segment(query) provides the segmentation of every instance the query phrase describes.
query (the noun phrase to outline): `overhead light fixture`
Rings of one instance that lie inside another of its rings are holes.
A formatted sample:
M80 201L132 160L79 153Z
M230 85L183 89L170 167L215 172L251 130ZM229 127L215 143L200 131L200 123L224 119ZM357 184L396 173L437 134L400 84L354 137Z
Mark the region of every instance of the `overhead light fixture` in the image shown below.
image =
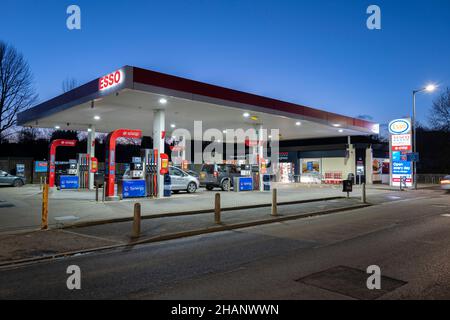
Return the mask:
M171 124L170 127L172 128L176 128L176 125L175 124Z
M92 130L93 129L89 128L88 127L87 132L92 132Z
M222 143L221 142L220 138L219 140L217 140L218 143Z
M343 133L345 131L343 129L339 129L338 131L339 133Z
M57 124L54 128L58 130L59 128L60 130L60 126L58 125Z
M269 135L268 138L271 139L272 139L272 135Z
M246 112L242 115L246 118L250 117L250 114L247 112Z
M94 118L94 120L98 121L99 119L100 121L101 117L97 115L96 115L92 118Z
M297 121L299 122L296 122L296 126L301 126L301 122Z
M430 84L424 89L428 92L432 92L436 90L436 86L434 84Z
M342 125L338 124L333 124L333 127L340 127Z
M167 104L167 99L163 98L162 97L159 101L160 104Z
M225 130L221 131L225 134L227 133L227 130Z

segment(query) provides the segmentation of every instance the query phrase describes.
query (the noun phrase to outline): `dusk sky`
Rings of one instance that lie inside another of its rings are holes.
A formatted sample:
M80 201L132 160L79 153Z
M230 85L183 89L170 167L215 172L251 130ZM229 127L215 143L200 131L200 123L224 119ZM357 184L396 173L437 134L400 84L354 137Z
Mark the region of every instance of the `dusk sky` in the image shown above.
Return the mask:
M131 65L258 94L351 116L369 115L382 124L392 119L410 114L412 90L432 82L439 85L441 90L450 85L450 0L431 0L409 1L404 0L374 1L347 0L337 1L194 0L138 1L36 1L2 0L0 7L0 39L16 47L27 58L34 76L41 102L61 93L63 79L75 78L80 85L125 65ZM71 3L81 6L82 29L70 31L66 27L66 9ZM382 30L368 30L366 9L372 3L381 7ZM439 93L418 95L418 114L420 122L426 122L432 101Z

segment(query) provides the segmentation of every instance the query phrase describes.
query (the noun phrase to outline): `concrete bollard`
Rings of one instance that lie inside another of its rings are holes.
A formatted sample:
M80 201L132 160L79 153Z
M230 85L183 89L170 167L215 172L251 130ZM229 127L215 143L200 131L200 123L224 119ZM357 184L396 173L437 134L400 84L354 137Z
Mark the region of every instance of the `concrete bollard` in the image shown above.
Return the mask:
M95 196L96 202L100 201L99 200L99 187L97 183L95 186L96 193Z
M105 202L105 191L106 193L105 188L106 188L105 184L103 184L102 193L102 202Z
M364 182L362 185L362 195L361 200L363 203L367 203L366 200L366 185Z
M215 207L214 211L215 215L215 222L216 224L220 224L221 222L221 197L220 193L216 193L215 196Z
M136 238L140 237L141 229L141 204L139 203L135 203L134 206L133 228L132 233L132 238Z
M274 188L272 190L272 205L271 214L272 216L276 216L278 215L277 208L277 190L278 189Z

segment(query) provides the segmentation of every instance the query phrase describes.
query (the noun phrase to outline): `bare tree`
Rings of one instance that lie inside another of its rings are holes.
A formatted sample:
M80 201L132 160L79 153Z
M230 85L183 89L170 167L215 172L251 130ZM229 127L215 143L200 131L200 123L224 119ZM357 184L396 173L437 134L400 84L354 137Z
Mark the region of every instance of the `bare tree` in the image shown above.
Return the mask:
M18 113L32 106L37 99L32 81L32 75L28 64L24 59L22 54L18 53L15 48L0 40L0 144L6 132L16 124L16 117Z
M76 79L72 78L67 78L63 81L62 86L63 93L67 92L77 87L77 83Z
M447 87L445 91L434 101L431 110L431 114L429 118L431 124L434 130L435 129L450 132L450 88Z

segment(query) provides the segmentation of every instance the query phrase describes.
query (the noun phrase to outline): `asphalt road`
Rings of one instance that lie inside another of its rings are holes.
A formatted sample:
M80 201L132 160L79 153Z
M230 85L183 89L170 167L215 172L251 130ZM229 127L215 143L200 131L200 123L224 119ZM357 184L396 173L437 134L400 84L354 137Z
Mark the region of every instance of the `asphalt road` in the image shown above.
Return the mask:
M395 200L367 208L341 213L183 239L113 251L96 253L0 271L0 299L238 299L428 299L439 298L450 299L450 199L450 195L437 190L421 190L414 193L399 194ZM382 278L382 291L376 292L368 290L360 279L370 265L380 266ZM78 265L81 269L81 290L68 290L66 286L67 277L66 270L69 265Z

